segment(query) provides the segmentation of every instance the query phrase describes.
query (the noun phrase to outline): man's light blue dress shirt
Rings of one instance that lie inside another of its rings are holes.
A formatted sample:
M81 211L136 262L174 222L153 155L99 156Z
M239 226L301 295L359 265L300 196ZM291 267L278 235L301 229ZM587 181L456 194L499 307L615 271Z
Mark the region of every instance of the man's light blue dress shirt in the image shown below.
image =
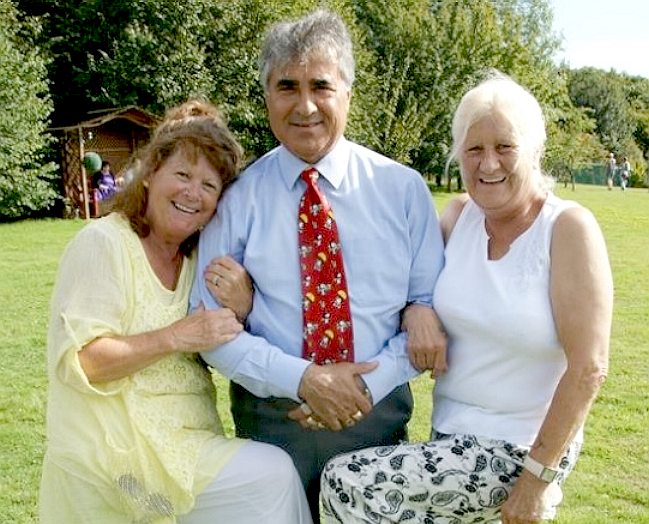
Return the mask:
M395 388L419 374L408 362L405 334L400 333L400 312L408 302L431 304L434 285L443 264L443 243L437 215L429 192L420 174L381 155L341 138L333 150L314 166L322 175L318 183L331 205L337 224L342 248L353 322L355 362L378 361L380 366L363 377L376 404ZM298 206L306 185L299 176L308 165L280 145L251 165L225 193L218 205L217 214L202 232L199 247L197 275L191 297L192 309L202 301L207 309L219 307L205 286L202 272L212 258L228 254L244 266L254 281L255 288L253 308L247 320L246 330L233 341L201 354L203 358L225 376L240 384L259 397L276 396L299 400L297 392L302 375L310 362L302 358L302 303L298 246Z

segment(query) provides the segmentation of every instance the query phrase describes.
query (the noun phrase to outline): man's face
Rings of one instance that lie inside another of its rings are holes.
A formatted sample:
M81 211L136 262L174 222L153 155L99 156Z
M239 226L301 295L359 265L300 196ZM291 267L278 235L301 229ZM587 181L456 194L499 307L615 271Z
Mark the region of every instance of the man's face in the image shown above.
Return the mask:
M344 131L346 123L351 93L340 75L338 65L330 60L313 57L306 64L292 63L285 67L271 71L266 97L266 101L271 129L278 140L294 154L306 162L313 164L317 162L331 150Z

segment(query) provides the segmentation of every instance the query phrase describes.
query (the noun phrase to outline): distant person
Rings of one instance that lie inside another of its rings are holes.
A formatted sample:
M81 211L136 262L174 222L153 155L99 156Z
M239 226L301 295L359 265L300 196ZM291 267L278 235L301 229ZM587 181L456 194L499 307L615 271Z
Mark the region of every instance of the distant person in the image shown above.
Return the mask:
M111 170L111 164L107 161L103 161L100 170L93 174L92 184L96 197L100 202L104 202L113 196L117 191L117 185L116 180Z
M631 167L630 163L627 158L628 157L623 157L622 161L619 168L620 176L620 185L622 190L625 191L628 185L631 171Z
M199 310L186 317L188 298L196 270L195 248L199 231L214 214L221 193L237 174L243 152L213 105L192 100L169 112L142 153L142 163L132 182L112 199L112 213L88 224L69 244L61 261L53 295L48 337L47 447L43 465L39 507L40 524L121 524L130 523L229 524L311 524L311 519L303 488L290 456L276 446L224 436L217 410L212 377L196 352L231 341L242 329L241 323L252 305L250 282L231 259L221 259L221 273L226 284L214 290L225 307L217 311ZM233 285L248 292L229 295Z
M616 161L614 153L611 152L608 157L606 163L606 180L608 191L612 190L614 183L614 179L616 172Z
M462 98L453 118L451 159L458 161L468 194L451 201L442 215L446 261L434 290L434 307L448 333L448 372L436 379L433 403L433 428L431 441L359 450L339 456L325 465L322 477L322 499L327 523L474 523L478 522L533 523L553 517L562 498L561 485L575 464L582 443L584 423L607 372L613 298L613 282L604 240L593 214L577 203L560 199L550 191L551 181L541 172L541 158L546 137L542 108L529 92L509 78L498 75L473 88Z

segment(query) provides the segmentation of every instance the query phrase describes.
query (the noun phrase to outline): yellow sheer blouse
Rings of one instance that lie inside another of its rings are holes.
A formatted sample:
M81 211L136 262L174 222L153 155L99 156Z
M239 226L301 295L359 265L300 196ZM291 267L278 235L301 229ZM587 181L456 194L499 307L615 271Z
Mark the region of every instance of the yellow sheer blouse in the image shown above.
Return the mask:
M215 391L209 374L193 354L175 353L128 377L108 383L90 384L80 366L78 353L84 345L99 337L136 334L164 327L186 314L189 293L195 273L195 259L185 259L176 290L170 291L162 285L151 268L139 239L122 216L114 214L90 223L71 241L62 258L52 300L48 342L48 370L47 447L41 485L41 522L74 523L175 522L175 516L191 510L196 496L226 463L244 441L225 438L216 409Z

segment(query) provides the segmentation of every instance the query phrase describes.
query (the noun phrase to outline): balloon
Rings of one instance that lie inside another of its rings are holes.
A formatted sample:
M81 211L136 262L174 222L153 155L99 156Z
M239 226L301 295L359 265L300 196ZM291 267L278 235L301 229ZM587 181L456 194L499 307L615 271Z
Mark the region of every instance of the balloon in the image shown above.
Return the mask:
M85 167L88 172L93 173L101 169L102 161L101 157L97 153L93 152L87 152L84 156L83 162Z

